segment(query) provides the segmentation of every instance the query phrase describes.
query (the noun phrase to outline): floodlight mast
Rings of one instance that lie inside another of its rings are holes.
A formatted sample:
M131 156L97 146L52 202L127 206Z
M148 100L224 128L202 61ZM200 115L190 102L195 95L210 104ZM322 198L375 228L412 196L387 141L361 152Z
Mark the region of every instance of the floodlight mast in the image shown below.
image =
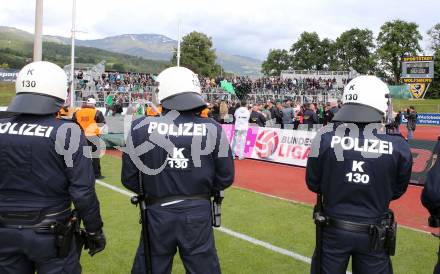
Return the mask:
M73 0L72 15L72 19L71 40L71 65L70 70L71 68L70 77L70 107L74 109L74 100L75 96L74 83L74 72L75 52L75 43L76 23L76 0Z
M43 60L42 59L42 38L43 16L43 0L36 0L35 19L35 24L34 41L33 56L33 60L34 62Z
M180 67L180 63L181 51L181 38L180 27L181 29L180 24L180 23L179 21L178 28L178 37L177 54L177 67Z

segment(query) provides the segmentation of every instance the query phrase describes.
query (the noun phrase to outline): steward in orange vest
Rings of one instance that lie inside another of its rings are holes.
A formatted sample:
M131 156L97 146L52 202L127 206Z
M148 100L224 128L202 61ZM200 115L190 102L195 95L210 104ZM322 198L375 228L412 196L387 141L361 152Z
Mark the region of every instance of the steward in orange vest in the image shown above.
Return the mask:
M100 128L105 124L105 120L104 116L102 112L95 108L96 102L95 98L88 98L86 105L83 106L73 114L73 120L80 125L86 136L100 136L101 132ZM102 125L98 125L98 123L101 124Z
M146 109L146 115L151 117L158 116L161 114L162 110L162 105L161 107L160 105L155 108L151 106L148 106Z
M72 117L69 117L70 115L71 114L68 106L63 106L57 114L57 118L60 119L68 119Z
M200 117L203 118L208 118L209 116L209 111L210 111L208 107L207 107L200 112Z
M95 143L97 144L100 143L96 140L101 133L101 129L105 123L105 119L103 113L95 108L96 102L95 98L88 98L86 105L83 106L73 114L73 121L80 125L86 136L88 144L92 147L92 152L96 152L98 149ZM95 179L100 179L104 178L101 173L100 158L94 156L92 159L93 168L95 173Z

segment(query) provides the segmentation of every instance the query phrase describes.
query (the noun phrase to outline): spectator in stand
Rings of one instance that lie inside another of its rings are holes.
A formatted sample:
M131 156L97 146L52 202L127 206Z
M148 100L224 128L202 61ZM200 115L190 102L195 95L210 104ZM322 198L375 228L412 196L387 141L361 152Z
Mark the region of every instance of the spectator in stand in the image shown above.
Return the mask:
M118 95L115 95L114 103L112 111L112 116L114 116L118 114L122 114L123 112L123 105L122 107L123 101L123 96L120 94L116 94Z
M228 119L227 123L235 123L235 118L234 113L235 115L235 110L239 108L240 107L240 103L238 103L234 105L233 102L231 102L228 110Z
M295 115L293 108L292 109L290 100L286 100L284 104L284 106L282 110L282 121L283 127L281 128L288 129L293 129L293 127Z
M315 124L318 124L318 116L316 112L315 106L316 105L307 103L305 106L304 116L303 120L303 124L307 125L308 130L312 130Z
M324 126L328 124L328 122L329 124L332 118L333 118L333 114L330 111L330 103L328 102L325 104L324 111L323 124Z
M395 118L394 119L394 125L393 125L395 133L399 133L400 135L400 126L402 118L402 111L398 111L396 114Z
M337 108L340 109L342 107L343 103L341 99L338 99L337 102Z
M235 125L234 136L232 144L232 151L234 159L236 154L236 146L238 143L239 150L238 155L238 159L241 160L244 158L243 156L246 140L247 133L249 125L250 115L249 111L246 106L246 101L242 101L238 108L236 109L234 114L235 120Z
M263 111L261 111L264 116L265 116L266 122L266 126L268 126L267 122L268 123L271 125L272 125L272 118L269 105L266 104L262 110Z
M106 108L105 116L108 116L109 113L112 109L113 105L114 95L109 92L108 91L105 104Z
M270 112L271 119L275 119L276 115L275 113L277 109L276 108L273 104L271 100L267 100L266 105L267 103L267 108Z
M219 115L220 123L223 124L227 123L228 122L229 114L228 106L226 102L225 101L221 101L219 108Z
M272 117L275 119L275 123L278 125L282 128L283 126L283 118L282 120L283 114L283 107L280 101L276 103L276 109L275 107L274 113Z
M416 122L418 115L416 111L415 110L414 106L410 106L406 111L406 112L404 115L405 119L407 119L407 131L408 129L407 139L409 140L413 139L414 132L416 129Z
M212 109L211 111L213 119L220 123L220 109L219 104L217 101L213 103Z
M249 121L250 123L258 125L260 127L264 127L266 122L266 120L264 116L261 112L258 105L257 104L252 107L252 112L251 112Z
M339 101L331 100L329 103L329 108L326 114L327 118L326 117L327 123L330 123L335 115L338 111L340 107L339 106Z
M323 104L319 104L319 105L316 103L314 103L315 109L316 109L316 113L318 117L318 124L323 124L324 110L324 106Z
M304 105L300 107L300 111L297 114L295 119L298 120L298 124L295 126L298 126L294 129L298 129L299 125L302 124L303 124L304 116L305 109Z

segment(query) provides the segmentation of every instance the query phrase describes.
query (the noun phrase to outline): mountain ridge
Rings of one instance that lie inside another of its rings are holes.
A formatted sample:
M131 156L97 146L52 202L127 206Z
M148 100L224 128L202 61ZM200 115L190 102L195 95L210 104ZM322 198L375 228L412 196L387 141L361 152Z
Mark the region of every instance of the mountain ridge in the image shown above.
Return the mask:
M177 45L177 41L167 36L155 33L144 33L140 34L128 34L114 35L98 39L91 39L87 40L77 39L75 41L76 45L96 48L118 53L126 54L151 60L160 61L165 61L169 62ZM241 75L249 75L253 76L261 74L261 65L262 61L255 58L239 55L235 55L216 50L217 58L217 63L221 65L227 71ZM0 26L0 33L7 32L15 32L23 38L33 40L33 34L21 30L13 27ZM70 45L71 39L66 37L50 35L44 35L43 40L49 42Z

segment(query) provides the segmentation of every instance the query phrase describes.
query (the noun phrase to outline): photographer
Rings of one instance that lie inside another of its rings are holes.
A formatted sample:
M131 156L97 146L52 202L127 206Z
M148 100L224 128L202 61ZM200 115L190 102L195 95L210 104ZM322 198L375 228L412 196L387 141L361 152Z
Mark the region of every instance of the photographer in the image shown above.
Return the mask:
M410 106L406 111L406 112L404 115L405 119L407 119L407 128L408 132L407 139L409 140L413 139L414 132L416 128L416 122L417 116L418 116L416 111L415 110L414 106Z

